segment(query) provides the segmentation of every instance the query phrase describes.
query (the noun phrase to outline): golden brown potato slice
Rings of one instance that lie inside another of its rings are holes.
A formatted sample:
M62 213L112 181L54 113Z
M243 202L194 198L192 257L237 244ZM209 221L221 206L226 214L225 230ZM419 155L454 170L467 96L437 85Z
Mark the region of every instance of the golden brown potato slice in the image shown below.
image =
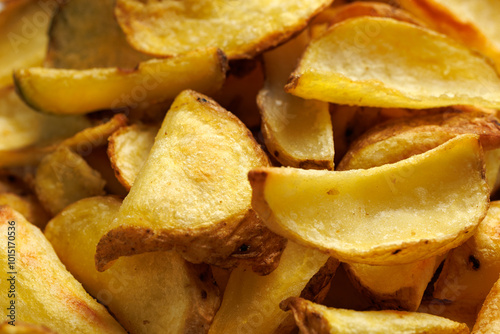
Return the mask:
M283 333L284 331L277 331L280 326L287 318L287 314L279 309L279 303L284 299L292 296L299 297L311 278L325 265L329 256L316 250L305 247L292 242L288 242L277 268L270 275L262 276L249 272L243 268L237 268L232 272L225 290L222 304L220 309L217 313L209 332L214 334L223 333L254 333L262 334ZM339 264L336 259L329 267L329 277L331 278Z
M485 334L496 333L500 331L500 310L498 306L500 303L500 279L496 281L496 282L488 294L483 304L479 313L475 324L472 331L472 334Z
M143 52L158 56L167 55L173 55L205 47L219 47L230 59L251 58L257 54L284 41L305 27L309 19L333 2L330 0L301 0L292 2L279 0L266 0L239 2L224 0L209 0L187 1L180 2L172 0L163 1L117 0L115 12L118 22L124 31L130 44L135 48Z
M7 322L0 324L0 334L57 334L45 326L28 324L29 323L20 322L16 321L14 327Z
M145 162L154 143L155 137L159 129L157 126L149 125L133 125L128 127L122 128L117 131L109 138L108 151L108 155L117 178L128 191L133 184L135 179Z
M402 265L388 266L373 266L359 263L343 264L353 284L365 295L369 297L373 307L380 309L393 309L409 311L416 311L420 304L426 288L443 258L434 256L417 262Z
M178 96L167 113L148 158L124 201L119 214L97 246L96 267L101 271L109 267L112 261L122 256L152 251L175 249L191 262L215 264L225 267L233 267L240 263L251 265L255 271L266 274L275 269L285 241L267 229L251 208L251 188L246 176L250 169L269 164L267 157L246 127L233 115L204 95L188 90Z
M479 225L476 232L467 242L451 251L446 258L442 271L438 279L434 285L433 297L447 302L446 308L460 309L462 313L477 314L483 302L491 288L497 280L500 274L500 237L498 234L500 227L500 201L491 202L489 210L485 218Z
M291 310L300 329L302 334L332 334L336 333L343 334L384 334L388 333L397 334L404 334L408 333L421 334L468 334L469 330L466 325L437 316L421 313L415 313L399 311L365 311L365 312L343 309L328 308L300 298L293 297L286 300L282 303L283 310Z
M32 222L36 226L43 229L50 218L49 214L45 210L40 204L35 197L30 194L24 194L23 193L24 197L14 193L5 192L1 192L0 195L0 205L7 205L21 214L29 221Z
M339 165L338 169L343 170L364 168L364 169L396 162L436 147L457 135L469 133L478 134L483 147L488 150L498 148L500 144L500 122L496 116L471 108L445 108L433 111L429 110L429 115L399 118L382 123L369 130L355 142L351 146Z
M253 190L252 205L269 228L276 233L302 244L317 248L343 261L379 265L407 264L445 252L467 240L485 215L489 204L489 190L484 178L482 151L477 135L461 135L432 150L399 162L365 170L332 171L303 170L291 168L261 168L250 171L249 177Z
M496 23L497 19L500 14L500 4L494 0L478 0L474 1L452 0L399 0L395 3L418 17L433 29L449 36L464 44L470 48L478 51L490 58L496 63L497 68L500 68L500 29Z
M114 17L114 0L70 0L59 6L53 17L49 33L50 38L46 62L46 66L50 67L70 69L81 69L111 67L115 67L132 69L150 57L135 50L126 41L125 36Z
M500 107L500 79L494 68L483 58L448 37L409 23L388 18L370 17L360 17L343 21L335 25L326 33L311 43L304 54L298 67L292 75L286 87L287 91L303 98L320 100L335 103L388 108L398 107L419 109L460 104L496 108Z
M61 146L54 152L46 156L41 162L37 169L35 177L35 190L39 199L46 209L54 215L70 204L84 198L104 194L105 179L104 181L100 174L89 166L82 157L75 153L65 146Z
M307 30L296 38L277 48L264 54L266 73L266 82L264 87L259 93L257 98L261 113L262 119L261 127L267 149L282 165L296 167L319 169L333 169L334 148L332 126L329 110L328 103L314 100L305 100L286 93L283 88L286 83L288 77L295 67L298 59L309 42Z
M486 179L490 188L492 194L496 193L500 187L500 176L499 178L500 170L500 149L492 149L494 150L489 150L485 152L485 157L484 155L485 163Z
M220 50L213 48L200 50L166 59L154 59L142 62L134 70L124 70L116 67L79 70L55 69L36 67L14 70L14 80L19 94L26 103L36 110L58 114L82 114L105 109L137 108L144 104L148 104L172 99L184 89L193 89L206 93L216 92L223 84L227 67L227 61L224 55Z
M68 116L46 115L35 111L28 107L17 95L12 87L0 90L0 135L2 139L0 142L0 151L19 149L33 145L40 146L50 144L55 141L69 137L91 125L87 118L80 116Z
M5 236L4 242L0 243L1 259L5 266L0 275L0 289L6 293L2 301L3 314L6 314L5 320L46 326L59 333L126 333L102 305L89 296L78 281L68 272L58 258L52 247L39 229L26 221L24 217L7 206L0 206L0 229L1 235Z
M52 244L59 257L68 270L80 281L89 293L95 297L111 311L125 328L132 333L206 333L216 311L220 304L219 291L213 280L209 265L194 265L187 262L175 252L156 252L121 258L108 271L101 273L96 270L94 260L95 248L101 236L119 211L121 200L114 197L92 197L77 202L68 207L50 221L45 231L46 237Z
M127 124L127 117L122 114L117 114L104 123L83 129L72 136L63 140L59 140L52 144L38 145L31 146L15 150L10 150L0 151L0 167L16 167L30 165L36 165L48 154L54 151L60 146L66 146L81 155L87 155L96 147L106 144L109 136L117 130Z
M55 5L29 0L10 2L0 13L0 56L0 89L12 85L12 71L17 68L35 66L40 66L43 62L46 53L48 40L47 32Z

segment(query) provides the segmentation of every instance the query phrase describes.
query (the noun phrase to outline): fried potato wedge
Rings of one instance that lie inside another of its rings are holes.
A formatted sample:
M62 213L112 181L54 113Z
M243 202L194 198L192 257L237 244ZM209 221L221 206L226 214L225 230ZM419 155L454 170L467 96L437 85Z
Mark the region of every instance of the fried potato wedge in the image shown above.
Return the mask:
M35 197L30 194L23 194L24 196L19 195L14 193L4 192L0 192L0 205L7 205L21 214L29 221L32 222L36 226L43 229L50 218L49 214L48 214Z
M53 144L37 145L27 147L14 150L0 150L0 167L17 167L29 165L36 165L48 154L55 151L60 146L66 146L81 155L87 155L96 147L106 144L109 136L120 128L125 126L128 120L126 116L122 114L117 114L105 122L94 126L88 127L68 138L57 141Z
M114 0L96 0L92 1L82 0L72 0L66 2L58 8L53 17L49 33L49 45L45 65L49 67L69 69L81 69L115 67L133 69L141 62L151 58L135 50L127 43L125 36L114 17Z
M89 293L95 297L114 314L127 331L134 333L206 333L220 302L219 291L214 283L209 265L194 265L187 262L175 252L156 252L121 258L106 272L101 273L96 270L94 262L95 248L101 236L119 211L121 200L109 196L88 198L77 202L68 207L50 221L45 231L45 235L66 267L83 285Z
M163 1L117 0L115 12L118 22L127 36L129 43L139 51L157 56L174 55L205 47L218 47L231 59L251 58L257 54L286 40L296 32L301 30L306 26L309 19L332 3L332 0L302 0L291 2L276 0L265 0L241 2L234 2L226 0L205 0L181 2L171 0Z
M373 306L379 309L392 309L410 311L416 311L420 304L426 288L433 276L435 271L441 262L442 257L435 256L430 258L408 264L392 266L373 266L364 264L354 263L349 264L345 263L344 266L352 282L364 295L368 296Z
M466 325L437 316L421 313L415 313L399 311L358 311L343 309L328 308L300 298L292 297L282 302L282 308L285 310L291 310L302 333L307 334L331 334L335 333L356 334L384 334L388 333L399 334L413 333L418 334L468 334L469 330Z
M53 143L55 141L69 137L91 125L89 121L83 116L62 116L42 114L31 109L19 98L12 87L0 90L0 134L2 139L0 142L0 151L12 150L35 145L41 146Z
M108 151L108 155L117 178L124 187L129 191L135 179L145 162L154 143L155 137L158 132L159 128L153 125L132 125L118 130L109 138Z
M412 13L433 29L447 35L490 58L496 63L497 69L500 68L500 28L495 23L500 12L500 6L498 2L494 0L479 0L473 1L451 0L399 0L395 2L406 10Z
M148 158L124 201L119 214L97 246L96 266L99 271L107 269L113 260L123 256L161 250L177 249L189 262L213 264L228 268L243 263L252 266L254 271L265 274L275 269L286 241L268 230L251 208L251 188L246 176L250 169L270 164L267 157L246 127L233 115L204 95L189 90L181 93L173 103L164 120Z
M7 322L0 324L0 334L57 334L45 326L28 324L29 323L20 322L16 321L14 327Z
M9 248L6 240L0 244L1 260L7 270L7 263L12 261L10 269L18 274L14 274L4 269L0 275L0 287L2 291L14 290L15 297L2 299L2 310L6 320L12 320L46 326L59 333L126 333L102 305L89 296L78 281L68 272L57 256L50 244L39 229L25 220L23 216L6 206L0 206L0 229L3 236L15 236L14 240L15 246ZM11 312L8 308L14 309L14 319L10 318Z
M357 169L361 168L365 169L402 160L416 154L422 153L436 147L457 135L470 133L479 135L481 144L486 151L500 146L500 124L498 118L493 115L471 108L457 108L453 107L434 110L429 110L429 115L399 118L379 124L368 131L352 144L349 150L342 160L338 167L339 170Z
M320 38L313 40L305 52L298 67L290 78L286 88L288 92L303 98L320 100L335 103L388 108L395 107L419 109L461 104L495 108L500 107L500 79L494 68L483 58L446 36L416 25L388 18L370 17L360 17L343 21L333 26Z
M36 110L58 114L82 114L105 109L136 108L143 104L148 104L172 99L184 89L194 89L207 94L214 92L223 85L227 68L227 61L224 55L220 50L214 48L194 51L190 53L167 59L154 59L142 62L133 70L123 70L119 68L102 68L82 70L55 69L35 67L14 70L14 79L18 93L27 104Z
M18 68L36 66L40 66L43 62L46 53L48 41L47 32L55 5L51 4L28 0L11 2L0 12L0 65L0 89L12 85L12 71Z
M292 296L299 297L312 277L325 265L330 256L289 241L283 253L278 266L272 273L266 276L262 276L249 272L243 268L236 268L231 274L225 291L221 308L217 313L209 332L214 334L223 333L254 333L263 334L282 333L277 331L280 325L286 320L288 315L279 308L279 303L284 299ZM329 268L331 278L339 263L335 259Z
M286 93L283 88L286 83L288 77L295 67L298 59L309 42L308 34L306 30L296 38L277 48L264 54L264 59L266 71L266 82L264 87L259 93L257 99L262 118L261 128L267 148L272 155L283 165L287 166L318 169L333 169L334 148L332 126L328 103L314 100L305 100Z
M482 151L477 135L461 135L432 150L396 163L365 170L337 171L321 171L286 168L261 168L250 171L249 177L253 190L252 205L268 227L276 233L302 244L317 248L343 261L379 265L405 264L421 260L444 252L459 245L469 238L485 215L489 204L489 190L484 178Z
M479 225L476 232L467 242L451 251L447 257L440 275L434 286L433 297L447 302L447 307L460 308L465 313L476 315L488 293L497 280L500 274L500 236L497 234L500 229L500 201L495 201L490 204L491 205L485 218Z
M90 197L104 194L105 181L98 172L90 167L82 157L75 153L65 146L61 146L54 152L46 156L41 162L37 169L35 177L35 191L40 201L48 211L55 215L68 205L86 197Z
M496 281L496 282L488 294L484 302L478 315L477 320L472 330L472 334L485 334L496 333L500 331L500 310L498 306L500 303L500 279Z

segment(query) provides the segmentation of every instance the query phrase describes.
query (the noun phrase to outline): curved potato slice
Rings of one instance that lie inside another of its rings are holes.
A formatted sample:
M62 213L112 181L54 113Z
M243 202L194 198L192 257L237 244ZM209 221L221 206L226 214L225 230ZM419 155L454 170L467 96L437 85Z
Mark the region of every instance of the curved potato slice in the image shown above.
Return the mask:
M282 164L286 166L319 169L333 169L334 150L332 126L328 103L314 100L305 100L286 93L283 89L289 75L293 70L298 59L309 41L306 31L296 38L277 48L264 54L266 73L266 81L265 85L258 95L257 99L262 118L262 123L261 127L267 149Z
M500 279L496 281L496 282L488 294L483 304L479 313L475 324L472 331L472 334L483 334L498 333L500 330L500 310L498 306L500 303Z
M466 325L437 316L421 313L413 313L398 311L358 311L343 309L328 308L300 298L293 297L283 301L281 307L285 310L291 310L300 329L302 334L332 334L336 333L355 334L384 334L388 333L397 334L404 334L408 333L417 334L468 334L469 330Z
M0 13L0 89L12 85L12 71L17 68L35 66L40 66L43 62L46 53L48 41L47 32L55 4L29 0L10 2Z
M500 108L500 79L494 68L483 58L448 37L418 26L389 18L369 17L360 17L338 23L309 45L296 71L292 74L286 87L287 91L302 98L316 99L333 103L380 107L399 107L419 109L460 104L496 108Z
M105 109L136 108L145 103L153 103L172 99L184 89L194 89L208 94L214 92L223 85L227 68L227 60L220 50L213 48L193 52L166 59L153 59L140 63L135 70L123 70L119 68L104 68L81 70L53 69L36 67L14 70L14 80L18 93L25 102L34 109L45 112L59 114L82 114Z
M117 0L115 12L118 22L124 31L130 44L138 50L157 56L174 55L205 47L219 47L230 59L245 58L251 58L257 54L284 41L305 27L309 19L332 3L332 0L300 0L296 1L268 0L248 1L240 2L229 0L163 1Z
M105 181L98 172L90 167L82 157L75 153L65 146L61 146L54 152L46 156L41 162L37 169L34 182L35 191L40 201L48 211L54 215L70 204L84 198L104 194Z
M397 0L398 5L412 13L423 21L433 29L449 36L466 45L470 48L478 51L490 58L496 63L497 69L500 69L500 29L496 23L497 19L500 14L500 5L498 1L492 0L476 0L472 1L454 0Z
M286 168L261 168L250 171L249 177L253 190L252 206L271 230L294 241L320 249L345 262L356 262L375 265L393 265L410 263L442 253L465 242L485 215L489 204L489 190L484 178L482 151L476 135L461 135L434 149L399 162L366 170L338 171L321 171Z
M117 178L124 187L129 191L132 186L135 179L145 162L154 143L155 137L159 129L157 126L147 125L133 125L118 130L109 138L108 151L108 155Z
M191 262L198 263L202 262L227 267L235 267L238 263L250 264L255 271L266 274L272 271L277 265L285 240L267 229L251 208L251 188L246 176L249 170L261 166L268 166L268 159L251 134L241 121L204 95L189 90L181 93L173 103L164 120L148 158L124 201L119 214L97 246L96 267L101 271L107 269L113 260L123 256L153 251L175 249Z
M310 280L328 260L329 256L316 250L305 247L289 241L280 260L278 267L270 275L262 276L249 272L242 268L237 268L232 272L225 290L222 305L217 313L209 332L214 334L223 333L251 333L262 334L283 333L276 330L287 319L287 314L279 309L279 304L283 299L293 296L299 297ZM330 278L339 264L336 259L329 267Z
M50 41L46 61L46 67L73 69L81 69L111 67L127 68L132 69L150 57L135 50L128 44L122 31L114 17L114 0L70 0L61 5L55 13L51 23L49 34Z
M8 258L8 254L15 254L15 260L10 269L18 274L14 274L2 269L0 276L0 290L7 292L13 283L15 287L15 298L2 298L2 309L7 310L14 299L15 321L47 326L53 330L60 333L126 333L102 305L89 296L78 281L69 273L59 259L50 244L39 229L25 220L23 216L6 206L0 206L0 232L2 236L15 235L15 239L8 244L6 239L0 245L1 254L0 259L7 270L7 263L13 260ZM12 320L7 314L5 319Z
M453 107L435 111L429 110L430 115L400 118L381 123L368 131L353 143L339 165L338 170L357 169L361 168L365 169L399 161L436 147L457 135L470 133L478 135L483 148L488 150L498 148L500 144L500 122L496 116L471 108L463 108Z
M106 230L108 225L119 211L121 200L114 197L92 197L77 202L68 207L50 221L45 231L45 235L66 267L84 286L89 293L94 296L110 310L130 333L206 333L216 311L220 304L219 291L215 285L208 265L194 265L187 262L179 255L174 252L156 252L121 258L106 272L101 273L96 270L94 262L95 249L100 237Z
M52 143L57 140L69 137L91 125L87 118L82 116L62 116L42 114L31 109L19 98L12 87L0 90L0 135L3 139L0 143L0 150L11 150L34 145L39 146Z

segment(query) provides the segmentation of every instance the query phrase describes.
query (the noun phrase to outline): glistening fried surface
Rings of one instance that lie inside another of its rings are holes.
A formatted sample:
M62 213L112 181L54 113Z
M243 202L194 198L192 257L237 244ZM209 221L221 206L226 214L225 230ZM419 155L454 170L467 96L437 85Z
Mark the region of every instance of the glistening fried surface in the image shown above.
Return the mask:
M209 98L193 91L185 91L178 96L167 114L147 160L124 201L119 214L97 246L96 263L98 270L103 271L118 257L151 251L176 249L188 260L195 263L204 262L230 268L242 263L252 266L253 270L262 274L268 274L277 266L280 255L286 241L268 230L251 208L251 188L247 178L248 171L253 168L269 165L267 157L247 129L236 117L219 106Z

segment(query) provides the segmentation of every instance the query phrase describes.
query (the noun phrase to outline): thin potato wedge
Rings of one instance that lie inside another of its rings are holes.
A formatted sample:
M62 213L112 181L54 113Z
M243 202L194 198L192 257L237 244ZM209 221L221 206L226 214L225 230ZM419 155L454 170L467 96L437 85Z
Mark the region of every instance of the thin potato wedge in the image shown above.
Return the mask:
M54 152L46 156L41 162L37 169L34 182L37 196L46 209L54 215L70 204L84 198L105 194L104 193L105 180L103 180L100 174L89 166L82 157L75 153L65 146L61 146Z
M45 65L49 67L71 69L87 69L92 68L115 67L132 69L150 57L135 50L126 41L125 36L114 17L114 0L70 0L59 6L53 17L49 33L50 40Z
M249 177L253 190L252 206L269 228L276 233L302 244L317 248L345 262L356 262L375 265L393 265L410 263L442 253L459 245L469 238L485 215L489 204L489 190L484 178L482 151L477 135L461 135L432 150L396 163L365 170L331 171L302 170L290 168L261 168L250 171Z
M134 70L123 70L119 68L103 68L80 70L53 69L36 67L14 70L14 80L18 93L27 104L36 110L58 114L82 114L105 109L137 108L144 104L149 104L172 99L184 89L193 89L206 93L213 93L223 85L227 68L227 60L220 50L214 48L194 51L190 53L167 59L154 59L142 62Z
M343 21L333 26L323 35L311 43L304 54L298 67L291 76L286 87L287 91L303 98L320 100L334 103L389 108L394 107L420 109L460 104L496 108L500 108L500 79L494 68L483 58L451 39L428 29L394 19L374 17L360 17Z
M35 66L40 66L43 62L46 53L48 41L47 32L50 22L51 17L55 8L55 4L30 0L23 0L9 3L4 9L0 11L0 53L0 89L12 85L12 71L17 68Z
M251 188L246 176L250 169L269 164L268 158L241 121L204 95L189 90L181 93L173 103L164 120L148 158L124 201L119 214L97 245L96 266L99 271L106 270L118 257L153 251L176 249L189 261L195 263L203 262L230 268L242 263L252 266L253 270L265 274L270 273L276 266L286 241L268 230L251 208Z
M130 257L121 258L106 272L100 273L95 268L94 259L95 249L100 237L119 210L122 201L114 197L92 197L77 202L68 207L50 221L45 231L45 235L66 267L84 286L89 293L95 297L111 311L130 333L206 333L216 311L220 304L219 291L215 285L208 265L194 265L187 262L179 255L172 251L148 253Z
M302 334L332 334L336 333L343 334L384 334L388 333L397 334L404 334L408 333L417 334L468 334L469 330L466 325L437 316L421 313L416 313L397 311L367 311L363 312L351 310L328 308L300 298L293 297L283 301L281 308L285 310L291 310L300 329Z
M157 56L174 55L205 47L219 47L230 59L251 58L257 54L284 41L305 27L309 19L332 3L332 0L304 0L294 1L266 0L237 2L229 0L166 1L117 0L115 12L118 22L124 31L130 44L135 48L143 52Z
M5 266L0 275L0 288L6 294L2 301L2 318L8 321L21 322L46 326L59 333L126 333L102 305L89 296L78 281L69 273L58 258L51 245L38 228L26 221L24 217L7 206L0 206L0 234L5 237L4 242L0 243L1 259ZM14 236L14 241L8 247L7 236ZM7 298L7 293L10 289L13 295Z
M484 302L478 315L477 320L472 330L472 334L487 334L496 333L500 331L500 310L498 306L500 303L500 279L496 281L496 282L488 294Z
M307 30L294 39L279 47L264 54L264 59L266 71L266 82L264 87L259 93L257 100L260 108L262 119L261 127L267 149L282 165L294 167L321 169L333 169L334 150L332 126L329 110L328 103L314 100L305 100L286 93L283 89L289 75L293 70L298 59L309 42Z
M460 309L463 314L467 313L476 315L488 293L497 280L500 274L500 238L498 234L500 227L500 202L495 201L490 204L491 205L485 218L479 225L476 232L467 242L451 251L447 257L440 275L434 285L433 297L446 302L446 308Z
M149 125L133 125L128 127L122 128L117 131L109 138L108 151L108 155L117 178L124 187L128 190L131 188L137 175L144 164L154 143L155 137L159 129L157 126Z
M237 268L232 272L225 290L222 304L209 331L210 334L227 333L252 333L261 334L284 333L277 331L279 327L287 318L287 314L279 309L279 304L283 299L293 296L298 297L311 279L327 261L329 256L321 253L316 250L310 249L289 241L280 260L278 267L270 275L262 276L247 271L243 268ZM330 277L335 271L339 263L335 260L330 269Z

